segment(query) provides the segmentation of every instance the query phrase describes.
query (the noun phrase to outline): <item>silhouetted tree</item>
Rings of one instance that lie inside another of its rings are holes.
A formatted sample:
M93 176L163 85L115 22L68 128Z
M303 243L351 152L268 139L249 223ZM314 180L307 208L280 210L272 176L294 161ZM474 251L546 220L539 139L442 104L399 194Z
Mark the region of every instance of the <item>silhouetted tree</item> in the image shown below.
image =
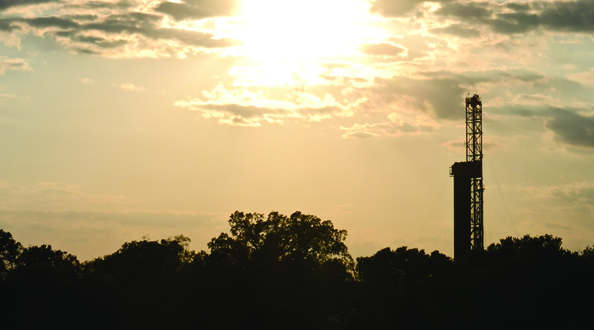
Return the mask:
M405 327L426 327L431 319L424 317L427 313L436 314L432 309L434 297L433 289L439 279L449 272L452 266L452 260L437 251L427 254L423 250L413 249L408 249L404 246L393 250L386 248L379 251L371 257L357 257L357 276L361 283L361 289L357 302L357 314L353 321L358 327L382 328Z
M549 235L535 236L526 235L520 238L508 237L488 246L486 250L475 254L456 262L457 269L456 280L451 286L456 298L452 301L460 310L464 310L469 314L465 316L458 313L460 320L464 319L474 323L497 314L492 323L492 327L502 327L508 324L529 327L576 327L576 319L565 316L582 309L575 301L580 291L591 292L590 278L592 274L586 275L578 255L563 248L561 238Z
M337 288L344 288L347 282L352 280L353 261L344 242L348 232L336 229L330 221L323 221L317 217L296 212L289 217L272 211L266 218L263 214L236 212L229 219L231 235L224 233L212 239L208 246L211 251L210 255L200 259L208 273L217 275L210 278L221 287L225 285L221 292L225 298L218 301L222 308L230 308L237 311L240 325L255 328L296 328L305 326L314 327L330 327L330 323L337 323L344 311L340 309L345 300L345 292Z
M18 242L14 240L11 233L0 229L0 281L5 279L9 271L15 268L17 260L22 251L22 245Z
M294 262L311 267L319 267L325 262L331 260L337 260L351 270L353 266L353 261L344 242L347 235L347 231L335 229L331 221L321 221L318 217L297 212L288 217L277 212L271 212L266 219L263 214L236 212L229 219L231 236L224 233L213 239L208 245L213 256L219 254L231 257L230 262L246 259L262 261L283 261Z
M79 303L82 297L79 290L81 270L79 262L75 256L60 250L55 250L49 245L25 247L17 257L15 268L8 273L5 282L5 286L2 293L2 303L1 310L10 316L10 320L16 320L15 327L23 329L34 329L42 327L73 327L77 320L76 313L80 307ZM63 311L69 311L75 317L62 317Z
M95 259L84 264L85 282L85 289L88 296L93 298L88 300L89 309L81 312L91 319L96 312L104 316L96 322L102 327L108 327L112 324L116 324L120 327L169 327L179 322L186 322L187 318L180 318L181 313L189 299L184 299L185 296L193 293L185 293L189 290L181 280L180 271L190 263L194 256L194 252L188 249L190 238L180 235L172 238L157 240L143 240L124 243L118 251L100 258Z
M112 277L124 281L135 281L135 282L165 278L169 278L177 273L182 267L193 260L194 252L188 250L188 246L190 239L182 235L171 238L152 241L147 240L135 241L124 243L120 249L114 253L94 260L84 264L86 272L95 277Z
M80 265L76 257L47 245L23 248L8 232L0 230L0 298L0 310L7 316L2 325L23 329L91 327L96 328L151 328L192 327L226 329L378 329L482 326L488 328L516 327L573 328L588 322L593 306L589 299L594 293L594 248L588 246L578 253L563 249L561 238L549 235L508 237L482 251L473 251L465 258L453 260L437 251L428 254L423 250L401 247L394 250L386 248L369 257L359 257L355 266L345 244L346 231L335 229L331 222L297 212L288 217L273 211L267 217L262 214L236 212L229 217L230 233L222 233L207 244L211 252L188 250L189 239L182 235L167 239L126 242L117 252Z
M30 276L40 279L46 276L58 277L64 280L75 280L80 274L80 264L76 256L60 250L54 250L51 245L43 245L39 246L31 246L26 248L21 252L16 261L15 273L19 273L19 277Z

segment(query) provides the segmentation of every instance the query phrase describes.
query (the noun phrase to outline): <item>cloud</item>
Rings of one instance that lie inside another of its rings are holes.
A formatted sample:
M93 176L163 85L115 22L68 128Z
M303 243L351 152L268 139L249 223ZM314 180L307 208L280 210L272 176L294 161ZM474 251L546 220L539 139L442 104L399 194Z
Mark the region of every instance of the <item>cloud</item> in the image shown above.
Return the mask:
M390 43L364 43L359 46L358 50L365 54L369 55L390 56L406 56L407 49L401 46Z
M55 182L49 183L40 183L33 187L29 187L11 184L4 181L0 181L0 209L9 210L37 210L54 211L77 210L83 209L90 210L113 210L131 207L140 203L139 201L132 200L124 196L114 195L92 194L81 191L81 187L64 183Z
M32 5L46 3L53 2L57 2L60 0L0 0L0 11L5 10L11 7L22 6Z
M388 116L389 121L385 122L368 124L355 124L351 127L340 127L340 129L347 132L343 136L343 138L366 138L382 136L387 137L397 137L405 135L418 135L433 131L439 126L436 122L428 118L411 114L403 113L403 114L394 112Z
M136 86L131 83L126 83L119 86L122 90L133 92L140 92L145 90L145 88Z
M525 33L539 29L558 32L571 32L594 33L594 7L591 0L563 1L533 1L521 2L469 1L441 0L432 1L414 0L395 1L391 0L371 0L370 12L387 17L402 17L413 13L418 17L427 17L456 19L460 22L446 21L447 25L435 29L437 33L442 32L461 36L465 33L471 33L478 25L486 26L494 32L502 34L512 34ZM429 3L438 3L439 7L436 11L434 6L428 6ZM459 27L447 29L447 27L453 25Z
M547 119L544 126L554 132L557 140L572 146L590 148L594 148L594 117L590 116L584 116L569 110L561 109L551 109L552 118Z
M580 204L585 204L594 205L594 182L574 182L574 183L553 187L551 187L550 192L552 196L561 198L563 200L571 203Z
M343 138L358 138L363 139L370 138L378 136L379 135L363 130L358 130L358 127L352 126L354 127L348 128L341 127L342 130L347 130L348 132L347 133L343 134Z
M565 184L536 186L523 186L518 188L518 190L523 191L527 199L543 200L550 204L550 200L555 200L558 202L568 203L578 206L586 206L594 209L594 182L586 181L580 182L573 182Z
M344 105L339 103L329 94L320 97L310 93L294 90L285 95L285 99L276 99L265 95L262 91L252 92L246 89L240 88L228 90L222 83L211 91L202 91L202 98L176 101L173 105L189 110L201 112L203 118L217 119L219 123L229 125L254 127L261 126L262 122L282 124L290 118L313 122L316 122L336 117L348 117L353 115L351 108L357 105L357 103Z
M389 78L376 77L373 86L365 90L365 95L368 101L365 105L370 109L389 109L396 103L406 98L406 107L430 114L439 119L460 119L464 117L464 107L463 96L472 91L476 90L479 85L483 90L492 86L516 86L542 84L547 80L545 75L535 71L522 69L508 69L506 70L464 71L458 73L446 70L432 71L417 71L414 76L409 77L403 76L396 76ZM402 108L402 103L397 106Z
M29 64L25 59L17 58L9 58L4 56L0 56L0 75L4 75L6 71L10 70L17 71L30 71L34 70L29 66Z
M497 113L502 113L520 117L528 118L541 119L544 124L543 126L551 132L554 140L566 146L589 149L594 148L594 113L592 110L592 104L586 105L588 108L580 108L568 106L562 107L551 105L550 98L539 95L519 95L514 102L517 104L507 104L500 108L494 108L490 111Z
M591 68L589 71L571 74L567 75L569 79L575 81L585 84L593 85L594 83L594 68Z
M235 0L187 0L180 2L172 2L168 1L162 2L153 10L172 16L176 20L197 19L201 19L210 17L231 16L237 13L239 5L239 1Z
M555 187L551 187L551 195L562 199L565 201L576 204L585 204L594 205L594 182L573 182L573 183Z
M435 11L435 15L439 16L460 18L463 22L470 22L473 26L482 25L489 26L493 32L504 34L511 34L526 33L541 28L545 30L560 32L575 32L590 33L594 32L594 7L591 0L579 0L577 1L534 1L522 3L507 2L503 4L499 4L492 2L454 2L443 5L439 10Z
M429 31L439 34L448 34L466 38L476 38L480 36L480 32L476 29L472 27L466 27L460 24L453 24L443 28L434 28Z
M407 123L403 123L383 122L385 123L361 124L355 124L351 127L341 127L341 130L348 131L343 136L343 138L367 138L381 136L396 137L404 135L418 135L426 127L416 126Z
M54 15L37 17L30 15L0 19L0 30L12 34L13 38L20 38L23 34L32 33L39 36L55 38L62 47L84 54L90 54L114 57L164 57L177 56L181 53L190 53L204 52L231 47L238 45L239 41L227 38L217 37L211 30L190 29L186 27L173 24L163 24L165 17L161 13L148 12L141 6L131 6L127 1L123 6L122 2L109 6L94 6L90 3L59 7Z
M450 16L462 18L466 20L470 20L485 19L489 17L493 14L493 10L489 9L489 4L480 2L470 2L468 3L449 3L445 5L435 12L435 14L443 16Z
M375 86L370 87L368 92L372 94L366 97L370 100L367 103L370 108L383 109L390 109L391 105L402 100L405 96L408 97L406 102L408 107L433 114L438 118L458 119L464 116L463 112L459 110L463 108L463 96L466 91L461 85L464 80L459 77L451 76L446 78L420 79L416 79L400 76L396 76L389 79L381 78L375 78Z
M371 0L370 12L373 13L379 14L386 17L400 17L410 12L418 6L424 3L426 1L422 0ZM437 0L431 2L447 3L454 0Z
M214 213L186 212L171 210L154 211L149 209L142 202L120 195L96 194L87 192L80 186L57 182L44 183L28 186L17 185L4 181L0 181L0 228L11 231L17 240L25 244L50 244L58 246L84 259L99 257L103 254L112 253L124 242L138 239L147 234L153 238L164 238L181 234L186 235L193 239L194 245L199 249L206 249L206 242L228 228L226 221L228 214Z
M93 84L96 82L92 79L88 78L85 78L81 79L81 82L84 84Z

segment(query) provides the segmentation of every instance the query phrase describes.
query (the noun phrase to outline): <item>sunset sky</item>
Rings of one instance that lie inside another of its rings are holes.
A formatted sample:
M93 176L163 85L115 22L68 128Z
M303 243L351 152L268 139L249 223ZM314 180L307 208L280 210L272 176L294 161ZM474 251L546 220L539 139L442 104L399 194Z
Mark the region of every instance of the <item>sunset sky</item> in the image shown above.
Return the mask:
M292 214L296 210L332 221L337 228L348 230L347 246L354 257L372 255L381 248L407 246L453 255L453 182L448 167L465 159L464 96L478 92L484 103L485 246L507 236L552 234L563 238L564 247L576 251L594 243L594 1L334 0L256 0L104 1L0 0L0 227L26 246L48 244L87 260L114 252L125 242L148 237L156 239L182 234L192 238L191 249L205 249L209 240L228 228L227 219L233 211Z

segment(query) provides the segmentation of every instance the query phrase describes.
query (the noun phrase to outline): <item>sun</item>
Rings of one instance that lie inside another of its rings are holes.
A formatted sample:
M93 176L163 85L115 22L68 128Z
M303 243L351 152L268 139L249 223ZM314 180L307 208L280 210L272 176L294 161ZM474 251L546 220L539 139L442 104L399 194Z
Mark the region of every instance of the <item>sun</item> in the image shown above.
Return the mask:
M364 25L369 20L368 3L360 0L307 0L291 1L269 0L244 0L240 18L241 22L233 32L234 36L242 42L241 54L254 60L282 62L293 62L340 55L353 55L360 43L373 38L371 29Z

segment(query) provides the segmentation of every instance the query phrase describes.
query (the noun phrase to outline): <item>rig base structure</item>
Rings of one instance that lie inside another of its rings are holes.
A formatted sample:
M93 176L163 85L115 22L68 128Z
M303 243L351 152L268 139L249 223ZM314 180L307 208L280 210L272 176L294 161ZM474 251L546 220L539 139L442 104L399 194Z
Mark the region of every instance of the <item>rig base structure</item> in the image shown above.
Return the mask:
M450 169L450 176L454 177L454 259L464 257L472 250L484 249L483 208L483 191L484 193L482 162L483 157L482 148L482 102L479 95L475 94L471 97L466 97L466 162L455 162Z

